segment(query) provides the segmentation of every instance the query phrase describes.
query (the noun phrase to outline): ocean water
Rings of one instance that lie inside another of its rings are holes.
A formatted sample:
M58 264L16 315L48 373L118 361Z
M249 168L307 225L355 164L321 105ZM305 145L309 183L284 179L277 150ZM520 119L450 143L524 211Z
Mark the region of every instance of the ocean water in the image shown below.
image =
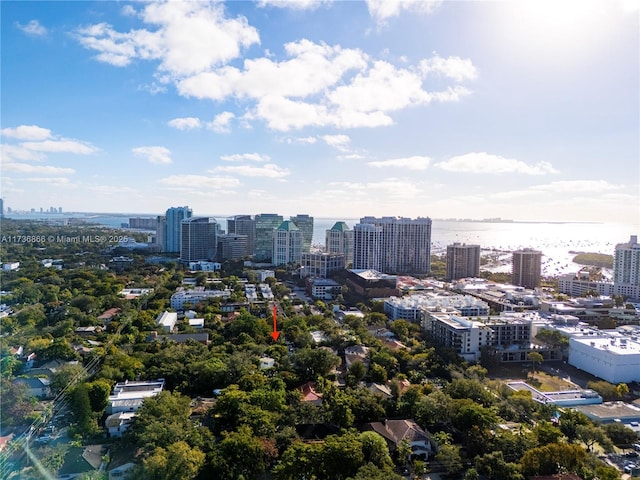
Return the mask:
M580 267L571 261L576 252L587 252L613 254L616 244L628 242L631 235L640 235L640 225L626 224L582 223L546 223L494 222L442 220L432 220L432 253L437 254L445 251L447 245L456 242L471 244L479 244L484 251L493 250L504 252L501 258L505 260L491 269L495 271L509 271L510 267L508 252L522 248L532 248L543 252L543 270L545 275L554 275L576 272ZM74 217L98 224L118 228L131 217L152 217L156 215L130 214L93 214L89 213L55 214L8 214L7 218L50 220ZM323 246L325 241L325 231L330 228L338 221L344 221L351 229L360 220L356 218L321 218L315 217L314 222L313 245ZM232 215L213 215L226 230L226 218Z

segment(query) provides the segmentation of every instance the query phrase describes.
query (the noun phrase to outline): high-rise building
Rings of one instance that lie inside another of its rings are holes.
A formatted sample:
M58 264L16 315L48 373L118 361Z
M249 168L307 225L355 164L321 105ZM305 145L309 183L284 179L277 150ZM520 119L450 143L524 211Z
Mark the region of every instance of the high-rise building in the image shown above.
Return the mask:
M164 238L164 251L169 252L181 252L181 248L182 244L181 239L182 225L182 221L191 217L192 217L192 211L189 207L186 206L182 207L172 207L167 210L165 216L166 228Z
M268 213L255 215L255 245L253 253L254 260L265 261L271 261L273 257L273 248L274 240L273 231L282 224L283 218L281 215Z
M314 218L306 214L298 214L289 218L300 229L302 236L302 252L310 252L311 243L312 243L314 223Z
M457 242L447 246L446 260L447 278L449 281L462 278L475 277L479 277L480 257L480 245L473 245L461 244Z
M4 215L4 209L3 200L4 199L0 198L0 215Z
M362 217L358 225L354 226L354 269L374 269L391 274L428 274L430 270L431 228L431 219L422 217L415 219L396 217L384 217L380 218L368 217ZM367 225L375 227L376 228L364 227Z
M156 229L156 224L157 220L155 218L135 217L130 217L129 220L129 228L135 229L154 230Z
M239 260L247 256L247 236L243 235L227 234L217 235L217 253L219 261L232 260Z
M162 252L166 251L165 242L166 244L166 231L167 227L166 222L166 218L163 214L156 217L156 236L155 241L156 245L156 249Z
M325 239L325 251L328 253L339 253L344 255L346 266L353 265L354 233L345 222L340 221L335 223L331 229L326 230Z
M370 269L378 271L382 271L382 258L381 260L382 238L383 232L381 227L367 223L357 224L354 227L353 269L357 270Z
M531 289L541 286L541 274L542 252L527 248L512 252L512 284Z
M615 248L614 261L614 273L613 277L615 294L636 299L640 299L640 246L637 235L632 235L629 242L617 244Z
M249 215L236 215L231 217L227 218L227 233L231 235L239 235L246 236L246 251L243 256L252 256L255 248L256 225L255 220Z
M183 262L200 261L212 261L216 259L217 239L218 224L214 218L200 217L190 217L181 221L181 239L180 258Z
M273 233L273 252L272 263L275 265L294 263L300 264L301 260L302 246L302 231L291 221L283 221Z

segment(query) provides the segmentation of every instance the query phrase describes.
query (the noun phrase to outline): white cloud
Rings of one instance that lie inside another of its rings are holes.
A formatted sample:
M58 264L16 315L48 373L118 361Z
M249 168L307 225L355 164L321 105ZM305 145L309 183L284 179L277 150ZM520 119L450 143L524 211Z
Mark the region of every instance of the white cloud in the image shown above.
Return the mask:
M314 144L318 141L317 140L316 138L312 136L307 136L309 137L298 137L293 140L297 143L310 144Z
M387 198L408 200L417 198L424 193L424 190L414 183L409 181L391 177L378 182L331 182L328 186L338 188L338 191L346 192L350 195L353 194L367 199L373 196L383 195Z
M540 191L548 191L558 193L564 193L562 192L573 193L581 192L590 193L598 193L621 189L621 186L612 184L604 180L567 180L565 181L557 181L544 185L539 185L531 187L533 190Z
M137 13L133 6L129 5L124 5L121 10L121 14L125 16L135 16Z
M213 121L208 123L207 127L211 130L218 133L229 133L231 120L235 119L235 115L231 112L226 111L219 114L214 117Z
M138 192L131 187L112 185L91 185L87 187L91 191L106 195L123 194L121 193L133 194Z
M269 127L275 130L286 131L293 129L299 129L308 126L323 126L329 124L330 120L326 107L320 105L298 101L291 100L287 98L278 96L266 96L259 101L255 111L255 117L266 120Z
M60 153L87 154L95 153L99 150L90 144L83 142L61 138L57 140L47 140L39 142L25 142L20 145L26 149L39 152Z
M160 60L159 70L175 76L189 75L199 73L238 57L241 49L259 43L259 36L257 30L249 25L245 17L240 16L234 19L225 18L224 5L217 2L164 2L147 4L139 14L145 23L156 26L155 30L142 29L125 32L118 32L110 25L103 23L86 26L76 31L76 37L85 48L98 52L95 59L117 66L124 66L137 59L148 60Z
M39 141L47 139L51 137L51 130L34 125L22 125L14 128L5 128L1 130L1 134L4 136L21 140Z
M367 165L378 168L385 168L389 167L396 168L405 168L411 170L427 170L431 160L429 157L417 156L410 157L368 162Z
M387 113L411 106L427 104L432 101L456 101L470 91L457 85L441 92L429 92L423 88L424 74L420 68L398 68L387 62L377 61L370 66L370 57L359 50L347 49L322 43L317 44L304 39L286 44L285 49L290 59L280 62L265 58L244 60L244 69L229 66L184 78L176 83L179 93L183 96L222 101L230 97L247 100L254 99L258 102L244 117L249 120L263 119L271 129L284 131L312 126L333 126L341 128L389 126L394 122ZM468 74L453 71L454 60L442 59L446 66L438 67L443 69L450 64L450 77L457 77ZM459 60L468 67L473 68L469 60Z
M172 163L171 154L170 150L165 147L159 146L145 146L141 147L132 148L132 152L137 156L144 158L149 162L155 164L167 164Z
M315 9L324 4L329 4L332 0L258 0L258 7L267 7L288 8L296 10L311 10Z
M344 134L338 134L334 135L324 135L320 137L326 144L344 152L348 151L348 146L351 140L349 136Z
M477 76L477 71L470 59L465 59L455 56L445 58L441 57L436 53L432 58L421 60L419 64L420 69L425 76L433 73L450 78L458 82L466 80L474 80Z
M24 179L25 180L31 182L44 183L56 186L62 186L70 184L70 180L65 177L32 177Z
M363 74L358 74L349 85L340 86L328 94L329 101L338 106L342 110L351 111L359 113L378 112L386 112L401 109L411 105L428 103L431 99L430 95L422 88L422 78L415 73L405 69L399 69L387 62L377 61L370 70Z
M534 165L530 165L520 160L506 158L496 155L489 154L485 152L473 152L463 155L453 157L445 161L439 162L433 165L446 171L468 173L494 174L511 173L516 173L530 175L543 175L557 173L559 172L548 162L542 161Z
M429 14L435 11L441 5L442 1L416 0L367 0L367 6L370 14L379 24L383 24L389 18L398 16L402 10L409 11L413 13Z
M5 144L0 144L0 158L4 161L10 162L15 160L24 161L41 161L47 157L42 153L29 150L19 145Z
M52 134L51 130L34 125L22 125L14 128L4 128L1 132L4 137L9 139L26 140L15 144L3 142L0 148L3 171L12 171L26 174L47 175L52 176L50 182L59 185L63 183L62 177L56 177L75 173L75 169L45 165L36 165L20 163L26 161L46 161L48 153L92 154L99 150L88 142L68 139ZM21 180L44 182L48 180L28 178Z
M196 129L201 128L201 122L199 118L193 117L183 117L181 118L176 118L169 121L168 125L179 130L185 130Z
M25 26L19 23L16 23L16 27L28 35L33 36L43 36L47 34L47 29L39 23L39 21L34 19L29 21Z
M146 91L152 95L156 95L160 93L166 93L167 91L167 87L163 85L159 84L155 82L150 83L152 84L146 84L140 85L138 86L138 90L142 91Z
M187 78L178 82L177 87L181 95L220 100L230 96L259 99L266 96L305 97L322 92L327 88L334 85L349 71L362 69L366 67L368 57L358 49L344 49L339 46L330 46L324 43L316 43L303 39L285 44L284 48L289 59L279 62L265 57L244 60L243 69L227 66L214 71L205 72Z
M42 165L37 165L18 163L3 163L2 168L5 171L13 171L23 173L25 173L55 175L63 175L75 173L75 170L71 168L66 168Z
M270 156L257 153L247 153L243 154L224 155L219 158L224 161L235 162L249 160L247 161L261 162L265 162L270 160Z
M165 185L176 188L191 189L212 188L210 189L231 188L239 186L241 182L237 179L232 177L216 177L200 175L174 175L160 179L159 182Z
M243 176L252 177L282 178L291 174L287 168L282 168L274 164L265 164L264 166L258 167L248 165L236 166L220 166L210 171L213 172L221 172L235 174Z
M166 2L146 4L138 16L152 28L120 32L104 22L77 29L76 36L86 48L96 51L98 60L123 67L135 60L148 60L158 63L154 77L161 84L160 89L172 84L181 96L223 102L233 98L241 113L223 112L205 126L215 132L229 133L231 119L239 118L243 126L249 127L252 121L263 121L273 130L286 131L311 127L355 128L388 126L394 123L389 113L414 106L426 105L433 101L446 102L458 101L471 91L456 84L444 85L437 91L431 91L424 83L436 74L451 83L475 78L476 72L471 60L458 57L443 58L436 55L413 66L404 61L402 69L386 61L376 60L361 50L302 39L284 44L285 59L277 59L268 52L259 57L246 59L233 65L228 63L238 58L242 49L259 43L258 33L244 17L226 18L223 5L216 2ZM379 12L380 18L387 18L405 9L431 11L435 3L403 1L371 3L369 7ZM387 10L386 3L394 4L391 10Z

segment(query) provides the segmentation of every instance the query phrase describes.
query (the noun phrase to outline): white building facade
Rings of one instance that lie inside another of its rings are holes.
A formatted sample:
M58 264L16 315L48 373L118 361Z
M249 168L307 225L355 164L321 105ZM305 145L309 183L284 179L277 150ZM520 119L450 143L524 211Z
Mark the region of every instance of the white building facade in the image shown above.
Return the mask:
M613 384L635 382L640 382L640 343L638 339L622 337L599 335L601 336L577 337L570 338L569 351L569 363L575 367L590 373Z
M401 273L410 274L428 274L430 270L431 228L431 219L422 217L414 219L399 217L362 217L358 225L354 226L354 269L375 269L387 273L397 274ZM367 225L375 228L366 228Z
M632 235L629 242L616 245L614 257L614 293L635 299L640 299L640 245L638 241L637 235Z
M273 252L272 263L275 265L280 265L292 263L300 264L301 260L303 240L302 235L302 231L291 221L285 221L273 232Z

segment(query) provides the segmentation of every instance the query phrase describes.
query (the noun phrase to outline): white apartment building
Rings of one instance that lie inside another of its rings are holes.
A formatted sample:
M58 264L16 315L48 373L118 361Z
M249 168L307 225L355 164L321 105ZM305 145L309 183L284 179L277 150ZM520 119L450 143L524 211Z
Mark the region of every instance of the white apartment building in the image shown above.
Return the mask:
M302 231L291 221L283 221L273 234L273 252L272 263L275 265L280 265L292 263L300 264L301 260L303 240L302 235Z
M536 312L504 312L498 316L490 316L470 318L461 316L457 313L437 311L425 311L421 326L432 338L443 346L454 348L458 354L468 361L479 361L483 347L493 347L495 353L501 362L522 362L527 360L528 353L535 350L543 354L544 358L552 360L560 359L558 351L539 349L531 344L533 325L540 319Z
M267 278L271 277L275 278L275 272L272 270L257 270L256 272L258 277L258 281L261 282L265 282Z
M611 296L614 292L614 283L605 281L596 281L579 277L574 274L566 274L568 275L563 275L558 278L558 292L573 296L580 296L590 291L594 291L603 296Z
M383 232L382 227L367 223L354 225L354 237L353 270L369 270L382 271L382 238Z
M183 310L185 305L186 304L195 305L210 298L214 298L218 297L224 299L231 297L231 290L206 290L202 287L197 287L191 290L179 290L171 296L170 303L171 308L177 310Z
M445 309L457 311L462 316L485 316L489 314L489 305L485 302L479 299L469 295L436 296L427 294L416 294L403 297L391 297L385 300L384 305L384 311L391 320L402 319L415 322L419 322L422 318L422 314L423 310L438 311Z
M317 278L308 280L310 286L309 290L312 297L324 300L333 300L341 291L341 285L337 282L331 279Z
M354 269L376 269L385 273L428 274L430 269L431 227L431 218L420 218L414 219L398 217L384 217L380 218L368 217L362 217L358 225L354 226Z
M260 291L263 299L266 300L272 300L274 299L274 295L269 285L265 283L260 283L259 286Z
M221 264L217 262L201 261L194 261L189 263L189 271L217 271L221 269Z
M444 346L455 349L458 355L468 361L475 362L480 360L481 351L484 346L489 346L494 344L494 332L489 326L477 321L457 315L445 313L430 312L425 314L422 324L423 328L435 341Z
M616 245L614 257L614 293L635 299L640 299L640 245L638 242L637 235L632 235L629 242Z

